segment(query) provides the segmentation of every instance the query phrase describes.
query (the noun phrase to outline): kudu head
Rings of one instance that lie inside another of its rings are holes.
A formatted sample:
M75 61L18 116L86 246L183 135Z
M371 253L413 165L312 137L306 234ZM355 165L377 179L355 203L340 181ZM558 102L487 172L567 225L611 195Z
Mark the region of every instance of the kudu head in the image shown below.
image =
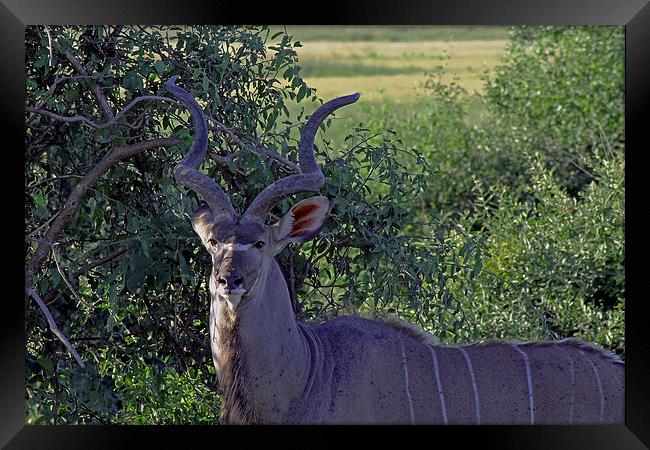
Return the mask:
M336 109L354 102L359 98L359 94L340 97L323 104L312 115L302 130L299 147L301 173L288 176L269 185L257 196L242 215L237 214L228 197L216 181L202 173L198 169L207 152L208 132L205 117L195 99L185 90L175 85L176 76L167 81L167 89L187 106L192 116L194 131L194 139L191 149L175 168L174 175L177 182L193 190L202 196L206 203L195 211L191 219L192 225L212 257L213 267L210 279L210 292L215 300L225 301L233 312L255 298L264 285L269 268L276 255L290 242L307 242L316 236L322 227L329 209L329 200L323 196L316 196L297 202L277 223L270 225L265 224L266 217L276 203L289 195L302 192L318 192L326 180L315 159L313 144L315 135L322 121Z

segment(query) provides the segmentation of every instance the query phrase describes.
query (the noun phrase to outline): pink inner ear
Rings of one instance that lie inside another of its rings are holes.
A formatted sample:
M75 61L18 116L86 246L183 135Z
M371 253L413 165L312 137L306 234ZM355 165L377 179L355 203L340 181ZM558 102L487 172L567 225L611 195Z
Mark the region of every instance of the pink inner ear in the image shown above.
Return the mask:
M294 219L289 237L299 237L311 230L318 221L318 217L317 213L321 209L319 205L312 203L306 203L293 208L292 212Z
M290 232L289 237L297 237L301 236L311 229L312 225L315 221L313 217L306 217L294 223L292 227L292 231Z
M292 209L293 216L297 222L309 215L313 212L319 208L319 206L315 204L311 203L305 203L307 204L298 205Z

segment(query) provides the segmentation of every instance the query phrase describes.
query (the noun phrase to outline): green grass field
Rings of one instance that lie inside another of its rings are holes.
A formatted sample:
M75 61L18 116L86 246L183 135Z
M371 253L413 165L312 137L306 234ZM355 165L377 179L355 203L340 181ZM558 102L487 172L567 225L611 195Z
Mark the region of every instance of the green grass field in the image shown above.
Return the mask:
M399 110L421 107L427 100L423 84L434 74L438 74L444 83L455 81L470 94L483 91L483 77L493 69L505 51L508 33L506 27L463 27L435 26L425 27L403 26L289 26L285 27L271 27L272 32L284 29L303 45L296 48L303 77L321 99L326 100L355 92L361 92L360 102L337 113L337 118L327 134L328 138L340 143L352 127L366 121L368 115L382 114L390 110L392 114L399 114ZM308 113L317 107L316 103L303 102L289 105L293 113L304 107ZM477 120L481 112L469 110L469 120Z
M299 61L303 69L302 75L309 84L317 89L319 96L324 99L356 91L361 92L365 100L379 101L385 98L396 101L411 101L417 97L428 75L442 71L444 81L450 81L454 78L458 78L458 83L470 92L476 91L481 92L483 85L482 76L496 65L504 51L506 40L478 40L474 41L443 42L439 41L395 42L353 42L301 41L303 47L298 48Z

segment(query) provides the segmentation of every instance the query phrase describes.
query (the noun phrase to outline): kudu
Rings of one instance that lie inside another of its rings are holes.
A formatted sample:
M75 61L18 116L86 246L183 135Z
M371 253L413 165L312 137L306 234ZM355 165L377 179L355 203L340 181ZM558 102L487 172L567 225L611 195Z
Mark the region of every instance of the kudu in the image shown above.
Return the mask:
M624 363L613 354L574 339L531 343L497 342L457 346L434 345L426 333L409 324L344 316L313 326L297 322L291 304L288 288L275 257L289 242L308 242L320 231L330 206L327 197L315 196L298 202L274 225L265 225L266 215L279 200L294 193L318 191L326 182L314 156L313 141L320 123L334 110L357 101L359 94L336 98L320 106L305 124L299 143L301 173L278 180L263 190L241 216L237 214L221 186L197 169L206 155L208 135L205 117L193 96L175 84L175 76L167 82L167 89L185 104L191 113L195 135L191 149L174 169L175 180L200 194L207 204L197 208L190 221L212 258L213 268L208 282L211 298L209 322L212 356L223 392L221 418L224 423L286 423L395 424L399 423L472 424L570 424L623 423L624 400Z

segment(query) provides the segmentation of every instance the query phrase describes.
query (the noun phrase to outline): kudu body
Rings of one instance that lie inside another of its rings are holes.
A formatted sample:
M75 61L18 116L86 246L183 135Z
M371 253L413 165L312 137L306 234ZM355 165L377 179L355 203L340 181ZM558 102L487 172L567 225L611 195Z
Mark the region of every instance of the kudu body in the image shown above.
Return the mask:
M279 180L262 191L242 216L238 215L218 183L197 170L207 150L207 127L203 113L192 96L174 84L176 76L168 81L167 89L190 109L195 130L193 147L175 169L175 180L199 193L207 203L194 212L191 223L212 257L213 267L210 278L210 340L212 353L223 393L221 419L226 423L337 423L540 424L623 423L624 365L615 355L575 340L532 343L495 342L453 347L435 345L412 327L356 317L340 317L316 326L303 325L295 320L286 283L275 257L288 242L307 242L320 231L330 204L325 197L311 197L295 204L276 225L264 225L265 217L277 201L293 193L319 190L325 179L314 158L313 139L321 121L336 109L358 100L358 94L337 98L321 106L306 123L299 145L301 173Z

